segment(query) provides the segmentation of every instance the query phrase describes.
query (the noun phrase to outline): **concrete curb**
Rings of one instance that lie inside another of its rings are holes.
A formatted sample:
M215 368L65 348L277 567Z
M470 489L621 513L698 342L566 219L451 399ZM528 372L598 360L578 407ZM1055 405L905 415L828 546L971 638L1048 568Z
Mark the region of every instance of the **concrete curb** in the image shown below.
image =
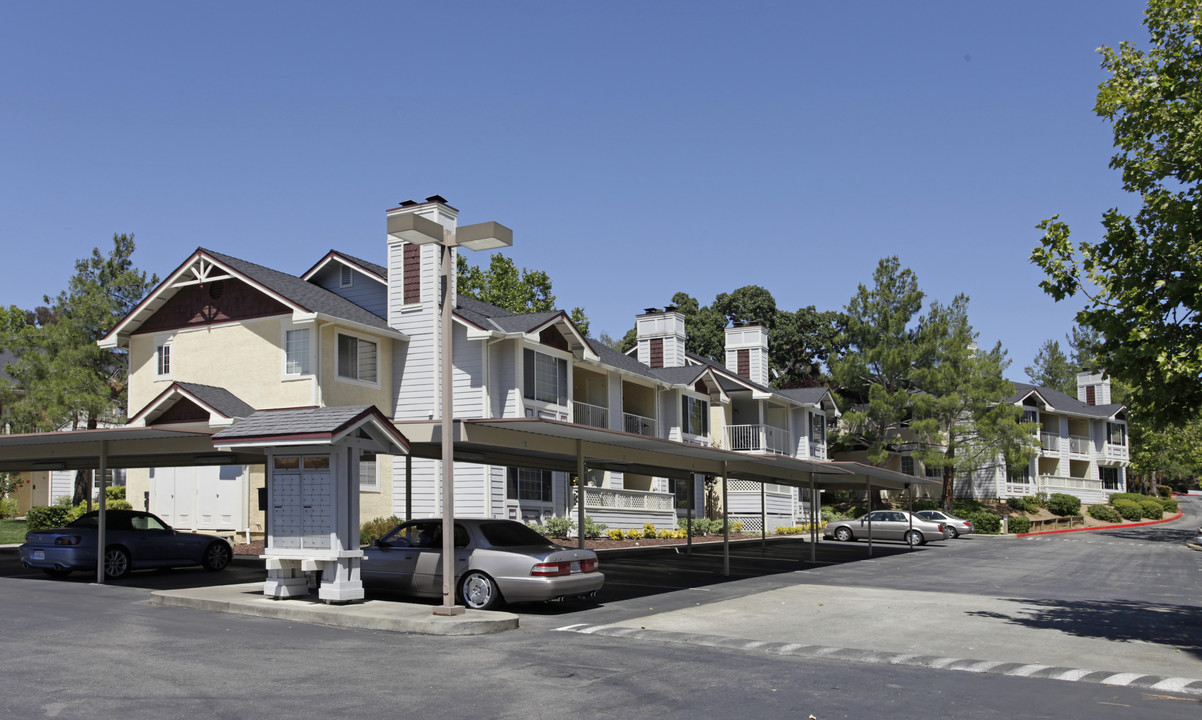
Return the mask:
M1015 537L1028 537L1032 536L1103 530L1121 529L1155 525L1174 521L1179 519L1184 515L1180 509L1175 516L1158 520L1136 523L1121 524L1078 528L1074 528L1028 533L1015 534Z
M470 611L458 616L434 616L432 605L378 601L370 601L340 605L327 605L313 598L274 600L263 596L261 582L213 587L152 591L150 604L325 625L335 627L433 635L479 635L496 633L518 628L518 616L511 613L487 611Z

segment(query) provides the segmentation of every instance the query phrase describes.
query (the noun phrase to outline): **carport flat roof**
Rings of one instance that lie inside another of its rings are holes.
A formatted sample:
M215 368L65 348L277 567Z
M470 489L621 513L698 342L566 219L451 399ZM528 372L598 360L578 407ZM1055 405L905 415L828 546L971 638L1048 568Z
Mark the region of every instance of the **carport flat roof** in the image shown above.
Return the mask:
M813 483L825 487L862 487L870 481L876 487L902 489L905 485L934 484L929 480L852 462L830 462L803 460L786 456L750 454L552 420L519 418L515 419L457 419L453 426L456 461L525 467L575 473L579 450L587 467L685 479L695 473L726 477L758 482L802 486ZM441 458L441 423L436 421L397 422L402 433L410 440L413 457Z
M264 461L261 451L218 451L213 446L210 434L203 432L127 426L114 428L8 435L0 435L0 472L97 469L101 454L106 456L105 466L111 468L160 467L226 464L256 464Z

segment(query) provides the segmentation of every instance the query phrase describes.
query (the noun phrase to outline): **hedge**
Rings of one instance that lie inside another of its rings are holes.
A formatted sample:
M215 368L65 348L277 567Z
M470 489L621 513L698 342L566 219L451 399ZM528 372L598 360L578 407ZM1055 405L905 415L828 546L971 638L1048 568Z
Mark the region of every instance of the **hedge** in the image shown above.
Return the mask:
M1116 508L1109 505L1097 504L1089 507L1088 514L1093 518L1107 522L1118 523L1123 519L1119 512Z
M981 511L969 512L958 515L958 517L970 521L975 533L984 534L1000 534L1001 530L1001 516L988 510L979 510Z
M1050 513L1062 517L1076 515L1080 512L1081 506L1081 500L1075 496L1062 493L1052 493L1048 499L1046 506Z
M1009 497L1006 502L1008 506L1013 509L1029 513L1035 513L1039 512L1041 505L1039 498L1035 496Z
M1164 507L1154 499L1149 499L1139 504L1143 518L1155 520L1163 519Z
M1170 497L1161 497L1156 499L1163 507L1164 511L1168 513L1177 513L1179 509L1178 501Z
M1017 534L1024 533L1029 531L1031 525L1031 521L1029 518L1022 516L1010 516L1007 521L1009 533Z
M1124 500L1138 503L1146 500L1153 499L1149 496L1136 493L1115 493L1110 496L1109 500L1111 504L1114 504L1116 500Z
M42 506L30 508L26 515L27 527L30 531L34 530L59 527L66 525L70 520L69 516L72 510L70 506L55 505L57 506Z
M1112 500L1113 507L1124 519L1132 521L1138 521L1143 517L1141 508L1139 504L1131 500L1124 499Z

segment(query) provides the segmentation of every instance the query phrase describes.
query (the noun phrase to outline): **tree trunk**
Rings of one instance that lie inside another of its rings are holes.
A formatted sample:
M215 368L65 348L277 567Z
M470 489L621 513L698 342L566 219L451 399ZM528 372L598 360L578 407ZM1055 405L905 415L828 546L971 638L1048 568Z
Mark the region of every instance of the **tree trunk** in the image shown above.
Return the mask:
M942 506L945 512L951 512L953 502L954 492L955 466L953 461L955 456L954 448L948 448L945 454L950 463L943 468Z

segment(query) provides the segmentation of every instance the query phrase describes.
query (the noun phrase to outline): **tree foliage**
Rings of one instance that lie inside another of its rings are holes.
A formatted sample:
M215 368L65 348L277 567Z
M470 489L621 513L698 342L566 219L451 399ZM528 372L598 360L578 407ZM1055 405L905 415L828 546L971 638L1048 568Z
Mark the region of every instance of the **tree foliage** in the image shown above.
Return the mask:
M1152 43L1146 52L1125 41L1117 48L1101 47L1102 66L1111 76L1100 85L1094 112L1112 124L1115 151L1109 166L1121 172L1122 188L1139 196L1141 206L1132 217L1116 208L1104 212L1102 239L1071 245L1069 227L1054 216L1037 225L1045 233L1031 259L1049 275L1040 285L1053 299L1063 300L1081 293L1086 301L1077 321L1101 333L1096 360L1107 372L1133 387L1140 413L1161 422L1192 419L1202 402L1202 231L1202 67L1202 6L1189 0L1150 0L1144 19Z
M1024 368L1025 373L1034 385L1053 389L1074 396L1076 392L1076 370L1073 364L1062 350L1059 342L1055 340L1047 340L1040 348L1034 359L1033 364Z
M513 260L500 253L491 255L487 270L470 264L462 253L457 256L457 289L460 293L516 313L527 313L556 311L556 298L552 291L552 281L545 271L517 267ZM576 307L568 315L586 337L589 329L589 322L582 308Z

